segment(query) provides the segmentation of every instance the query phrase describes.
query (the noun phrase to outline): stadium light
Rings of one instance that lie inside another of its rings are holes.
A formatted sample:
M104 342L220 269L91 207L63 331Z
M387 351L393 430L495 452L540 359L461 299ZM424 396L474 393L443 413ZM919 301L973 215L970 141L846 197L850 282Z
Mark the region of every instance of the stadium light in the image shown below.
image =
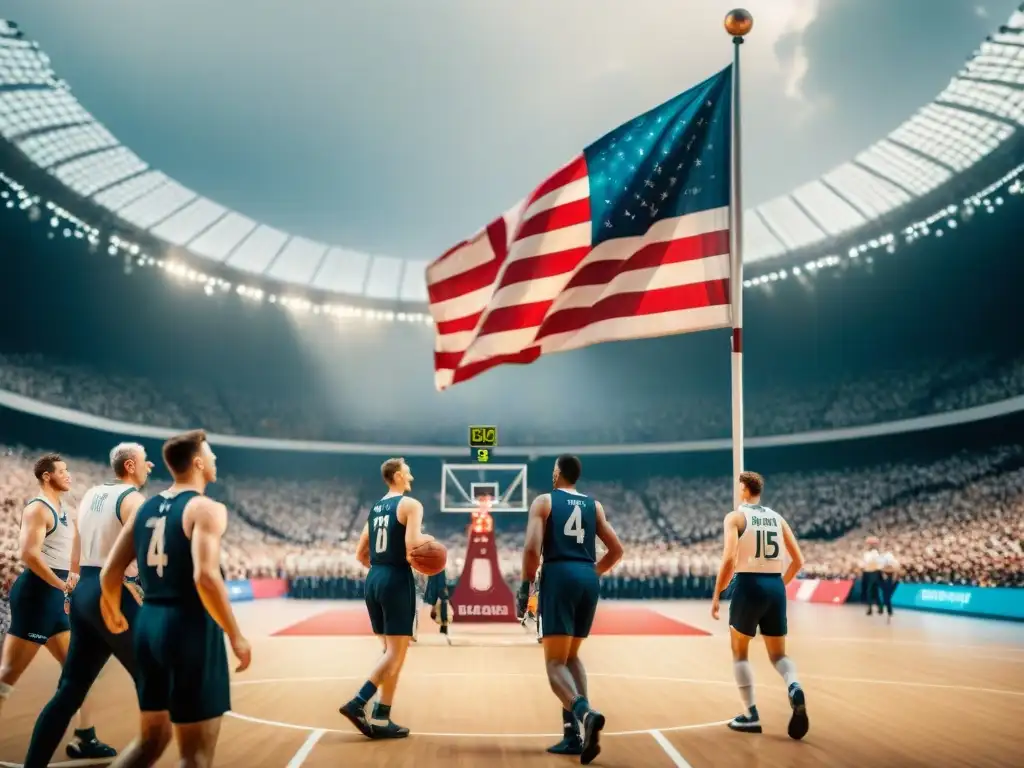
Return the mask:
M310 311L318 315L329 315L339 320L354 319L434 325L429 313L369 309L341 304L317 303L301 297L291 298L265 294L262 289L204 274L184 264L159 259L144 253L140 245L115 234L109 234L107 252L111 258L126 250L126 272L133 266L155 267L175 277L200 286L206 295L211 296L219 290L223 293L233 292L241 298L258 302L266 301L292 311ZM1023 189L1024 162L1007 171L1002 177L963 199L961 204L948 204L926 217L908 224L900 230L906 246L933 232L937 238L971 221L981 206L990 215L1007 201L1003 194L1019 199ZM33 195L16 181L0 170L0 199L5 199L8 210L14 207L13 195L22 202L19 206L32 222L39 221L45 209L50 224L49 239L53 239L56 230L61 229L64 237L87 241L91 250L97 250L101 237L100 229L85 222L53 202ZM896 235L890 232L847 248L844 257L833 253L802 264L744 279L743 288L767 287L791 273L794 277L859 261L861 256L883 247L889 255L896 251ZM869 254L864 261L874 263Z

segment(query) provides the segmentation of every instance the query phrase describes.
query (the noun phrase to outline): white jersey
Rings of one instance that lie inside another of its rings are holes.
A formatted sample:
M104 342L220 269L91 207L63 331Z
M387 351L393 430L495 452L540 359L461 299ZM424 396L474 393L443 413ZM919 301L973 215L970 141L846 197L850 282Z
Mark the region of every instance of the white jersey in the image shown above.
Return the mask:
M52 502L44 497L40 496L31 499L26 507L37 501L43 503L53 517L47 521L46 535L42 544L41 553L43 560L52 570L69 571L74 541L74 521L69 518L66 506L61 502L59 509L54 506Z
M881 568L882 562L882 558L877 549L872 549L865 552L862 563L862 571L866 573L876 572Z
M138 490L134 485L123 483L107 483L90 488L82 497L78 512L78 524L81 543L80 558L80 565L86 567L102 567L122 530L121 505L124 499L132 492Z
M769 508L754 504L741 504L737 511L743 513L745 520L745 526L739 538L739 544L736 571L740 573L759 573L782 574L784 569L784 544L782 528L783 519L780 515Z

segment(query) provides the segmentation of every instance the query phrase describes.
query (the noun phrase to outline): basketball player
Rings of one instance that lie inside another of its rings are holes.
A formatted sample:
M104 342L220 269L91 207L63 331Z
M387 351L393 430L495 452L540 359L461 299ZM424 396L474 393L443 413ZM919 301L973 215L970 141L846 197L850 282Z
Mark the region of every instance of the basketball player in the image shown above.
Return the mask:
M365 599L373 633L383 640L384 652L367 680L352 699L338 710L364 735L374 739L403 738L409 735L409 729L395 724L389 717L400 674L414 630L417 605L414 575L406 554L434 538L422 532L423 508L421 503L406 495L411 489L414 478L408 465L403 458L390 458L381 465L381 476L389 491L371 509L357 545L356 558L369 569L365 584ZM374 707L371 720L366 717L366 706L380 689L380 697Z
M787 616L786 586L800 570L804 561L795 536L781 515L759 503L765 481L756 472L742 472L739 477L741 506L725 517L723 561L719 572L712 603L712 617L718 621L721 594L729 584L735 571L735 583L730 604L729 619L735 678L746 710L728 724L732 730L761 734L762 729L754 699L752 671L748 659L749 644L760 628L772 664L785 681L792 710L788 731L790 737L798 740L805 736L809 727L804 691L797 680L795 664L786 654ZM780 537L791 561L783 574L784 563Z
M867 604L867 615L872 615L874 606L878 606L879 615L882 611L881 577L880 573L881 567L881 556L878 550L880 543L878 538L871 536L866 539L867 549L864 554L861 565L862 579L862 598Z
M122 611L122 584L127 566L136 558L145 599L134 624L134 647L138 673L136 678L141 718L141 733L113 765L151 767L162 755L174 734L183 768L213 766L222 717L230 708L230 686L225 634L239 663L236 671L241 672L251 664L251 650L233 614L220 567L220 546L227 524L227 508L204 495L207 485L216 480L216 458L202 429L173 436L163 445L163 459L175 481L169 489L141 504L131 526L125 526L101 572L101 609L109 630L117 635L129 627Z
M107 630L100 613L100 571L124 526L131 526L136 512L144 500L139 490L145 485L153 466L146 458L145 448L137 443L121 443L110 452L110 465L117 480L89 488L82 497L78 512L80 547L81 579L72 597L70 616L71 638L67 659L55 695L45 707L36 722L25 763L26 768L44 768L50 760L74 713L79 708L112 653L133 678L136 670L130 634L113 635ZM129 624L133 625L140 601L129 592L130 599L122 601Z
M886 551L880 558L881 571L880 590L882 600L887 616L887 623L891 623L893 610L892 609L892 597L896 588L897 578L899 571L899 564L892 551Z
M50 453L39 458L34 465L34 474L39 483L40 494L28 502L23 514L20 536L20 556L25 568L10 590L11 625L4 643L0 665L0 708L10 695L15 685L43 645L63 667L68 657L70 638L68 598L78 581L78 545L76 522L63 503L63 495L71 488L71 478L65 462L58 454ZM117 751L97 739L88 708L82 699L64 722L65 726L74 710L81 707L73 742L65 748L71 759L101 759L115 757ZM63 728L57 738L63 736Z
M575 489L583 468L579 458L564 454L557 459L553 471L553 491L539 496L531 504L523 557L522 583L517 595L517 612L522 618L528 606L530 588L536 577L543 557L544 564L539 589L539 619L549 685L563 705L563 739L547 751L555 754L580 755L581 764L589 764L600 752L599 735L605 724L605 716L591 708L587 696L587 676L578 654L583 640L589 636L599 597L600 588L599 577L608 572L622 557L623 548L600 503ZM596 556L597 537L608 550L598 563ZM581 739L579 723L584 731Z
M423 601L430 606L430 618L439 625L441 633L447 637L449 626L451 622L451 605L446 573L443 571L428 578Z

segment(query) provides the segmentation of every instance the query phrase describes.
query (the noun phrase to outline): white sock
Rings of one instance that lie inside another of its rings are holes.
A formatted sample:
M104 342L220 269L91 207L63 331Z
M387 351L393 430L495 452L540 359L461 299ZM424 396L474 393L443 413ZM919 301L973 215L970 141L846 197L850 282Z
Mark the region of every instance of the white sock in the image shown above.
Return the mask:
M754 705L753 674L749 661L734 661L734 674L742 700L749 714L750 710Z
M8 698L14 689L13 690L13 686L4 683L0 683L0 700L4 700Z
M787 688L795 683L798 683L795 663L787 656L783 656L776 661L774 665L779 674L784 678Z

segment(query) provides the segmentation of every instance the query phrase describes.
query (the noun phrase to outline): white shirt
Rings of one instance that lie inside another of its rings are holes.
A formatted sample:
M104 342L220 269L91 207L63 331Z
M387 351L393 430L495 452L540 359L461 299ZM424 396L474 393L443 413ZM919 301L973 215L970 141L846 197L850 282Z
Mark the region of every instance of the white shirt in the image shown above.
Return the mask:
M40 496L30 500L27 506L37 501L44 504L53 518L47 521L47 532L41 548L42 559L52 570L69 571L74 540L74 520L69 518L66 506L61 502L59 512L50 501L44 497Z
M862 571L866 573L878 571L882 567L881 556L876 548L866 551L862 560Z
M880 557L880 566L886 573L893 573L899 570L899 564L893 553L888 551Z
M771 509L760 505L741 504L737 511L742 512L745 518L745 527L739 538L738 554L736 571L740 572L781 574L783 570L785 549L782 530L782 517Z
M137 490L134 485L123 483L107 483L87 489L81 500L78 513L78 523L81 542L80 559L80 566L102 567L122 530L123 522L120 509L123 501L130 493Z

